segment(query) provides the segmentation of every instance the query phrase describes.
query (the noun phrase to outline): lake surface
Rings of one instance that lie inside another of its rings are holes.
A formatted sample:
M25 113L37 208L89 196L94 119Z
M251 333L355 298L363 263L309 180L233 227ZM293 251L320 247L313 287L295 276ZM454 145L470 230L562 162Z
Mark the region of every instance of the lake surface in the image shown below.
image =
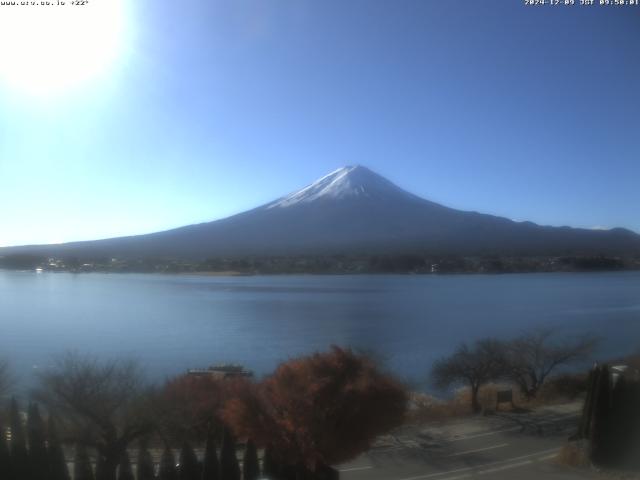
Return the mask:
M592 331L605 337L598 354L601 359L640 350L640 272L567 274L388 276L284 276L218 277L175 275L37 273L0 271L0 357L8 357L23 384L28 384L37 370L48 367L53 356L69 349L105 357L127 355L137 358L156 380L193 368L220 362L240 362L260 375L270 372L282 359L327 348L333 343L375 350L385 356L392 370L415 382L424 381L433 359L450 353L460 342L491 335L509 337L534 326L557 326L568 336Z

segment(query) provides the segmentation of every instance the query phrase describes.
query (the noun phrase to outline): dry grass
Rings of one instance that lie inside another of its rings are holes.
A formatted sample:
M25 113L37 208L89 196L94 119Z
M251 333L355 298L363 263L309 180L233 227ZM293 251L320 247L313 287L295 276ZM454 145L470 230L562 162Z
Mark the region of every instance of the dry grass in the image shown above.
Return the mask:
M483 414L490 414L496 412L497 391L512 389L513 395L513 405L502 403L498 405L498 410L508 412L526 410L548 405L561 404L574 401L582 395L586 389L586 375L563 375L552 378L544 385L535 399L527 400L518 389L507 384L489 384L482 387L479 393L479 401ZM469 388L462 388L457 390L454 396L446 401L426 394L414 393L411 399L412 407L408 416L408 423L422 423L472 415L471 404L471 396Z
M411 397L411 408L408 414L408 423L424 423L465 416L470 414L469 404L458 401L456 398L445 401L436 398L427 394L414 393Z
M468 416L473 414L471 407L471 396L469 388L461 388L456 391L453 397L447 400L442 400L432 396L425 394L414 393L411 398L411 403L412 407L408 417L409 423L421 423ZM503 385L490 384L483 387L479 393L479 402L484 413L490 413L496 411L496 405L497 391L510 388ZM507 404L500 404L500 410L507 411L512 409L511 405ZM514 392L514 400L518 400L518 395Z
M537 400L541 405L562 403L570 401L574 401L582 396L586 395L588 376L587 374L565 374L553 377L546 382L540 391Z
M640 472L634 471L627 471L604 468L598 468L593 466L588 457L587 446L587 440L572 442L562 447L554 461L560 465L582 470L588 469L592 472L598 472L598 478L604 480L640 480Z
M559 464L576 468L580 468L589 467L591 464L588 457L585 446L581 443L577 442L573 442L566 445L561 448L555 460Z

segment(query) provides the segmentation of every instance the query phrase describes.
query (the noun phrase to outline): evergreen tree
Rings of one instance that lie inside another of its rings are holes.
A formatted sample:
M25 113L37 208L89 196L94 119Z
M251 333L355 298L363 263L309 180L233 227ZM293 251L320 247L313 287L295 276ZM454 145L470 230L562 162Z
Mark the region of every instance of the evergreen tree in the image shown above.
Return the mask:
M74 480L94 480L94 476L90 459L85 447L79 444L76 447L74 463Z
M179 480L200 480L200 466L196 455L189 443L185 441L180 453L180 457Z
M152 457L148 449L145 441L141 441L139 446L137 466L137 480L154 480L155 477L153 461Z
M20 413L17 401L14 397L11 402L10 413L11 440L10 451L11 459L10 463L11 467L11 476L16 480L21 480L29 478L30 469L29 466L29 460L23 423Z
M592 414L589 443L590 453L590 457L593 462L598 465L605 465L609 462L610 450L608 442L610 426L611 406L611 384L609 366L603 365L597 373L594 391L594 404L592 410Z
M589 438L590 433L591 421L593 413L594 399L594 393L597 376L599 373L599 368L596 367L591 369L588 375L586 397L583 405L581 418L576 437L579 438Z
M236 446L235 441L229 429L225 426L224 430L220 456L220 478L223 480L240 480L241 474L236 454Z
M167 446L161 457L159 475L159 480L177 480L178 478L175 459L172 450Z
M255 444L249 439L246 445L243 462L243 480L257 480L260 475L259 462L258 458L257 451Z
M55 423L52 416L50 414L48 421L48 442L49 446L48 450L49 480L70 480L70 477L63 448L59 440Z
M39 409L37 404L31 403L28 410L27 429L27 435L29 447L29 459L30 477L34 480L45 480L49 470L44 423L40 414Z
M216 449L216 444L214 435L212 429L209 429L206 442L202 476L202 480L219 480L219 464Z
M123 454L119 465L118 472L118 480L135 480L130 459L128 452L125 450L124 454Z
M109 480L108 474L106 470L106 463L104 457L99 450L96 453L95 476L95 480ZM113 470L113 477L116 478L116 470ZM116 467L117 470L117 464Z
M10 472L10 455L6 440L6 435L4 427L0 423L0 479L5 479L9 478Z
M278 478L280 474L280 470L277 463L274 459L271 447L267 447L264 451L263 458L262 471L264 476L269 478L274 479Z

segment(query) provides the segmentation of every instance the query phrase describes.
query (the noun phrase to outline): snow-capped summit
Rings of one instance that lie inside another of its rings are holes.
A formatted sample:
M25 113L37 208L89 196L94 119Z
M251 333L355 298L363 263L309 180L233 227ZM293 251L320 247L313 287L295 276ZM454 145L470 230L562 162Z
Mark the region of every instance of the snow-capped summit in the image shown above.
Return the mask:
M366 198L383 197L390 194L412 196L383 177L363 166L358 165L342 167L322 177L311 184L299 190L277 200L264 207L268 209L289 207L295 205L303 204L326 199L332 199L336 200L354 197Z

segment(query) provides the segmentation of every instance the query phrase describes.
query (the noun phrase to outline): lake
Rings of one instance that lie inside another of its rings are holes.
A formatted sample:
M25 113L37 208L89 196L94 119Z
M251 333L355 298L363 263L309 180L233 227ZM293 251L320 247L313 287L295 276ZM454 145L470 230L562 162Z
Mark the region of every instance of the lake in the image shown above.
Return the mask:
M628 353L640 348L640 272L485 275L271 276L226 277L175 275L45 273L0 271L0 357L8 357L23 385L30 383L34 371L48 367L54 356L68 350L91 353L101 357L128 356L137 358L155 379L220 362L240 362L260 375L272 371L279 361L298 355L328 348L332 344L375 350L386 358L391 370L417 383L425 381L432 360L452 352L458 343L490 335L508 337L534 327L559 327L565 336L589 332L601 334L604 338L597 356L604 358Z

